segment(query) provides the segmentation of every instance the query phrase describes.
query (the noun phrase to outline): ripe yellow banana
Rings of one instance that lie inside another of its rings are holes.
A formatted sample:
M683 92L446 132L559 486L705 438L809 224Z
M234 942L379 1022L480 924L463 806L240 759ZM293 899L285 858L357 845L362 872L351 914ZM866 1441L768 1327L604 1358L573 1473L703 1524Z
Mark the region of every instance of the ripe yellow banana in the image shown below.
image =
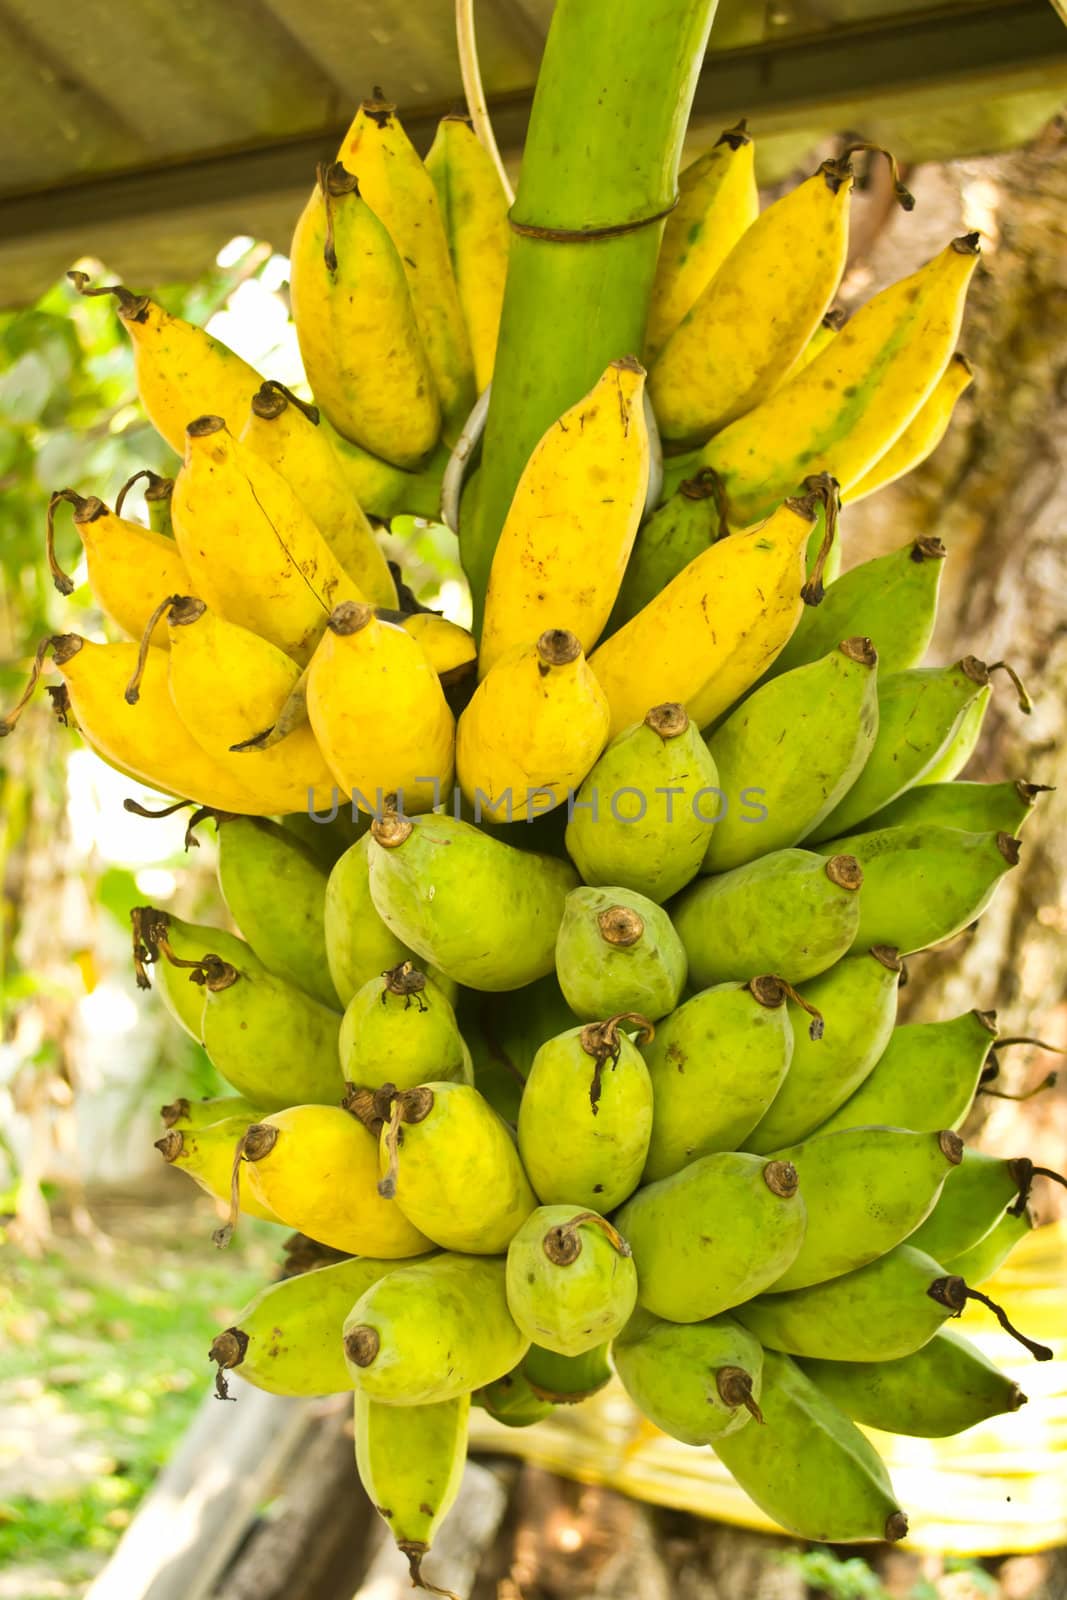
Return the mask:
M696 445L759 403L797 363L835 295L846 261L852 169L847 161L829 160L814 175L767 208L745 232L662 349L649 375L649 390L662 436L678 446Z
M262 802L240 779L242 757L234 755L225 763L212 759L193 738L175 709L168 686L168 652L148 648L139 683L139 697L133 706L124 699L125 690L138 667L138 647L131 643L101 645L68 633L53 640L53 659L64 680L76 721L87 743L111 766L166 793L195 801L201 805L248 815L261 814Z
M633 357L612 362L592 390L547 430L524 469L504 523L491 568L479 654L479 673L483 677L507 650L532 643L546 628L565 628L576 634L587 653L599 638L615 600L644 509L649 471L649 441L643 406L644 370Z
M973 381L973 369L966 356L957 351L929 396L911 422L887 451L847 493L849 505L905 475L934 451L946 433L958 400Z
M227 1117L197 1128L170 1128L155 1144L166 1162L187 1173L202 1190L220 1201L229 1202L232 1197L232 1176L235 1148L249 1124L249 1116L245 1114ZM238 1176L239 1211L276 1224L282 1220L250 1191L246 1169L242 1163Z
M477 649L474 638L467 630L434 612L424 611L404 616L401 625L418 642L431 665L446 687L470 675L475 670Z
M771 392L774 392L793 376L807 366L824 351L848 319L848 314L841 308L832 308L823 317L792 370L780 379Z
M416 319L440 399L446 440L453 445L476 399L472 354L434 183L396 117L394 106L379 98L362 103L340 147L337 160L358 179L361 194L388 231L404 265Z
M652 362L675 329L710 283L730 251L759 215L759 198L754 172L754 146L743 119L737 126L724 131L714 145L694 160L678 177L679 199L664 228L652 293L646 336L646 361Z
M338 783L365 812L381 811L385 795L398 794L407 813L428 810L439 803L453 776L455 724L435 672L417 642L402 628L378 619L370 606L344 603L333 612L309 668L307 691L307 709L317 741Z
M140 399L153 426L180 456L184 451L185 429L190 420L210 411L220 414L236 432L243 424L251 398L263 379L248 363L206 331L166 311L146 296L136 296L121 285L91 288L86 273L70 272L68 276L82 295L113 294L117 300L117 311L133 343L136 380Z
M343 599L362 600L361 592L340 565L288 483L253 450L235 439L220 417L204 415L187 427L185 463L177 478L172 505L177 544L189 574L189 589L225 618L262 635L303 665L309 660L332 608Z
M337 786L307 722L297 728L282 742L265 749L254 748L235 757L234 747L272 727L302 674L294 662L270 642L218 616L199 599L189 596L171 596L163 618L169 637L168 681L174 705L184 724L209 756L235 769L249 790L260 800L259 811L266 814L329 808Z
M306 508L336 559L371 603L387 606L396 605L396 588L385 557L375 539L370 525L349 485L315 407L306 405L278 383L265 382L253 397L241 440L285 479Z
M361 196L356 179L339 164L318 168L316 185L296 225L291 245L290 283L292 310L305 371L316 399L335 430L365 450L401 467L416 467L435 445L440 429L440 406L433 375L420 337L403 266L397 250L384 225Z
M532 646L518 646L501 659L482 682L458 721L456 755L458 779L467 800L492 822L526 820L559 804L581 783L607 743L610 715L608 702L586 660L577 636L564 630L546 630Z
M54 549L54 516L58 505L65 500L73 506L74 522L85 551L90 587L99 606L123 631L136 640L142 635L154 605L164 594L185 592L190 580L174 540L118 516L96 497L83 497L68 488L53 493L48 504L46 540L48 562L56 588L64 595L71 594L75 585L56 560ZM159 622L153 632L152 643L166 649L168 642L166 626Z
M590 663L605 692L611 709L611 735L642 719L649 707L669 701L682 703L697 726L704 727L757 680L789 639L801 614L808 542L816 517L812 498L788 501L762 526L718 541L695 558L650 603L593 653Z
M968 284L978 259L978 234L970 234L954 241L916 273L884 289L858 311L821 354L766 401L730 425L701 450L697 465L715 470L727 497L731 525L745 528L767 514L810 474L824 470L837 479L845 496L909 425L948 365L958 336Z
M482 392L492 377L506 275L510 236L507 216L509 203L494 162L464 117L449 116L442 119L424 164L434 183L472 353L477 391Z

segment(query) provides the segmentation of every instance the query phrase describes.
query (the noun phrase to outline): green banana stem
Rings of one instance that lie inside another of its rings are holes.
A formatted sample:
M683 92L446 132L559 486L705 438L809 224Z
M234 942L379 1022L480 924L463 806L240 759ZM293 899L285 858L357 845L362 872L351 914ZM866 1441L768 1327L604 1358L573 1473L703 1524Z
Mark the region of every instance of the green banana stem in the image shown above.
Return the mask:
M674 204L681 146L717 0L557 0L532 108L517 197L510 216L514 229L481 471L473 488L460 538L462 560L472 589L478 628L494 549L520 474L539 439L554 421L592 387L610 361L641 350L663 219Z

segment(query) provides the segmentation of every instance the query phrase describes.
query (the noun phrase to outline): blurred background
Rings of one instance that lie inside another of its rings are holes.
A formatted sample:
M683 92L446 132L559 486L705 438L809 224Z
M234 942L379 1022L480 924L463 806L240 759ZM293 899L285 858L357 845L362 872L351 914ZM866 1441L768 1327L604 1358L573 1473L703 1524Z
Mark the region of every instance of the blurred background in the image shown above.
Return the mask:
M222 1090L206 1057L133 982L128 913L132 904L163 903L192 920L220 921L210 828L187 850L184 819L132 817L122 801L162 802L105 766L37 700L0 749L0 1007L0 1600L71 1600L86 1594L209 1390L207 1343L277 1268L276 1230L246 1219L225 1257L209 1244L216 1209L154 1151L160 1103ZM749 110L769 199L856 133L885 140L905 161L916 212L895 210L883 165L871 165L856 205L852 253L840 300L851 309L964 231L980 230L983 251L961 344L978 372L942 446L920 470L844 514L845 566L932 532L950 548L932 661L1007 659L1029 684L1035 710L1024 719L1003 679L967 776L1055 784L1026 828L1021 861L976 929L910 963L902 1015L915 1021L995 1007L1003 1030L1067 1048L1064 737L1067 666L1067 127L1061 114L1067 55L1045 32L1043 3L964 8L976 54L961 65L927 13L834 15L770 6L753 33L744 6L727 6L697 102L693 151ZM32 66L17 111L23 138L0 206L0 528L0 711L17 699L39 637L66 629L105 639L66 508L57 517L57 553L77 583L70 600L56 595L43 557L47 496L62 486L113 501L133 472L178 465L137 408L129 346L108 301L78 299L61 275L77 265L99 282L121 277L217 335L263 372L301 390L301 372L287 307L287 234L306 184L309 152L380 75L428 134L433 110L458 107L450 6L344 8L368 14L358 83L322 89L341 12L316 3L299 51L285 65L275 6L249 81L203 81L182 122L144 136L158 54L145 56L136 86L111 74L86 114L85 80L115 40L65 8L72 36L19 36ZM483 1458L475 1484L486 1514L466 1528L477 1600L687 1599L1057 1600L1067 1593L1067 1558L1011 1544L1000 1558L822 1550L641 1505L606 1488L572 1485L537 1467ZM324 1402L315 1443L257 1476L240 1502L240 1533L205 1596L388 1597L394 1589L366 1587L373 1520L358 1500L343 1412ZM488 6L483 64L502 141L515 155L549 5ZM984 1096L966 1133L992 1152L1062 1169L1067 1148L1067 1081L1024 1104ZM435 525L398 517L385 538L418 597L465 621L466 594L451 533ZM1023 1045L1004 1054L998 1088L1023 1093L1058 1065L1055 1054ZM215 15L202 46L236 60L244 7ZM847 93L827 91L836 39L853 44ZM40 138L25 138L45 62L53 95ZM1034 1440L1010 1470L1063 1483ZM192 93L187 29L169 103ZM1042 1221L1062 1213L1061 1190L1036 1193ZM137 1600L100 1580L99 1600ZM1001 23L988 39L971 11ZM87 51L76 73L59 57ZM137 487L125 514L142 517ZM61 131L85 113L78 138Z

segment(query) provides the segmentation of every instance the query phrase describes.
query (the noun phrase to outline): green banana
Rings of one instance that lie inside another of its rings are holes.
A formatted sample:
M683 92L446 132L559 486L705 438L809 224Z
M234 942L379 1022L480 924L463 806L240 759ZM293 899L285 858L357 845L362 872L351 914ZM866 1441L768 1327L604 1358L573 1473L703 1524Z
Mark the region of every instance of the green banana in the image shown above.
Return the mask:
M1024 1206L1020 1212L1010 1208L984 1237L959 1254L946 1260L945 1264L948 1271L979 1287L994 1275L1016 1246L1035 1226L1034 1216L1028 1206Z
M929 782L925 779L866 820L859 831L870 831L895 826L921 827L933 823L970 832L1002 832L1017 836L1033 810L1038 797L1048 787L1020 780L995 783L958 781Z
M681 1325L646 1316L634 1318L632 1325L617 1338L611 1350L616 1371L629 1396L648 1420L671 1436L693 1446L707 1445L748 1425L750 1418L763 1422L759 1406L764 1356L759 1342L729 1316Z
M877 655L868 638L847 638L822 658L770 681L751 695L718 726L707 741L727 807L712 831L702 868L711 874L727 871L776 850L790 848L809 835L820 838L824 819L833 816L864 776L878 748L882 692L875 670ZM743 793L758 796L763 819L747 818L734 799Z
M415 1227L443 1248L481 1255L501 1254L537 1204L508 1127L475 1088L465 1083L435 1081L397 1092L391 1084L374 1094L350 1097L347 1105L378 1134L381 1176L378 1193L392 1200Z
M760 1404L765 1426L746 1428L713 1442L713 1448L731 1474L761 1509L787 1530L805 1539L827 1542L897 1541L907 1535L907 1518L898 1507L888 1473L876 1449L834 1403L787 1356L765 1350Z
M637 1300L637 1275L628 1243L600 1214L568 1206L542 1206L531 1214L508 1245L506 1279L509 1309L519 1327L538 1347L565 1356L579 1356L613 1339L629 1320Z
M353 1386L368 1397L396 1407L452 1400L494 1382L519 1364L529 1344L509 1314L505 1289L505 1262L500 1259L446 1253L404 1266L380 1278L357 1299L343 1325L343 1348Z
M366 813L357 811L354 817L350 806L346 808L339 804L336 815L327 820L307 811L284 814L279 820L282 827L296 836L329 873L342 855L361 837L369 820Z
M387 1083L398 1089L412 1088L433 1079L473 1083L473 1070L470 1053L458 1027L452 1007L440 989L409 961L404 961L362 985L349 1002L340 1025L339 1040L340 1065L345 1080L357 1088L377 1090Z
M932 824L921 827L898 826L841 838L817 848L824 853L847 851L859 864L864 880L853 944L858 949L887 943L905 956L952 937L977 918L988 906L1002 876L1019 862L1019 842L1007 833L973 833Z
M799 984L827 969L856 942L861 921L863 896L857 893L864 879L858 863L850 854L833 854L828 862L804 849L783 849L688 887L674 904L671 916L688 958L690 984L700 989L722 981L745 980L761 973L773 973L792 984ZM870 941L890 944L889 938Z
M742 1304L780 1278L800 1249L805 1233L805 1208L795 1167L740 1152L723 1152L701 1158L670 1177L641 1188L613 1219L631 1246L638 1274L640 1304L657 1316L681 1323L699 1322Z
M795 1165L801 1177L808 1220L804 1241L792 1263L770 1287L772 1294L802 1289L850 1273L886 1253L914 1232L934 1206L948 1173L962 1160L963 1143L954 1132L918 1133L897 1127L863 1126L827 1134L820 1130L815 1136L774 1153L773 1159Z
M606 1386L613 1374L608 1357L610 1348L606 1342L576 1356L566 1356L533 1343L522 1361L522 1371L533 1392L552 1405L580 1403Z
M725 531L715 493L715 476L704 473L683 481L643 524L637 534L605 633L609 636L638 614L692 561Z
M265 974L266 970L245 941L222 929L187 922L160 908L145 906L131 909L135 974L138 987L144 989L154 986L169 1014L195 1042L203 1043L204 987L191 980L191 972L163 958L167 949L181 962L195 962L206 950L217 954L225 961L245 970ZM152 979L147 973L151 965Z
M915 783L942 754L977 695L989 684L989 668L972 656L965 657L952 667L913 669L881 678L878 687L878 732L865 765L850 789L807 837L814 844L849 833Z
M891 1037L896 1017L901 963L892 949L877 947L866 953L845 958L805 986L805 1000L823 1019L823 1032L815 1038L804 1024L802 1009L793 1002L790 1010L795 1042L788 1072L770 1108L744 1141L745 1149L762 1155L807 1136L852 1093L874 1067Z
M932 766L927 770L918 782L923 785L946 782L955 779L969 761L977 746L992 696L992 685L987 685L978 695L961 720L952 739Z
M933 634L946 548L938 538L923 537L886 554L861 563L828 585L820 606L805 607L795 632L765 675L772 678L815 660L833 648L840 639L853 636L869 636L877 652L882 677L918 666L925 654Z
M534 1057L519 1109L518 1144L523 1163L540 1201L547 1205L577 1205L608 1213L628 1197L638 1185L646 1159L653 1115L651 1079L641 1053L619 1025L628 1023L650 1037L651 1027L643 1017L623 1015L567 1031L543 1044Z
M429 814L408 818L389 813L371 823L370 892L377 912L393 933L422 957L465 986L503 991L519 988L552 971L555 958L555 941L567 893L577 885L577 875L569 864L544 855L519 850L466 823L444 815Z
M934 1209L910 1241L946 1265L985 1239L1009 1207L1024 1209L1032 1174L1032 1165L1027 1158L1004 1159L968 1146L961 1164L950 1176Z
M354 1399L355 1457L360 1480L372 1504L388 1526L399 1550L408 1560L412 1586L443 1594L422 1577L421 1565L442 1522L457 1497L466 1463L470 1399L469 1393L441 1402L401 1407L383 1405L357 1390Z
M323 920L327 956L332 983L342 1003L346 1006L364 983L415 955L390 930L378 915L371 898L369 879L369 834L365 834L342 854L329 874L325 894Z
M338 995L330 976L324 922L327 873L290 831L264 818L232 817L219 823L218 868L219 884L228 909L253 950L270 972L297 985L322 1004L337 1009Z
M715 764L696 726L680 704L670 703L651 708L644 720L618 733L593 767L572 802L565 838L566 849L588 885L618 885L660 904L685 886L698 872L713 825L701 808L702 795L719 784ZM623 802L622 796L636 796L636 803Z
M933 1023L905 1024L895 1029L881 1058L853 1095L819 1126L820 1134L881 1124L912 1128L916 1133L959 1128L970 1109L986 1062L998 1033L994 1013L972 1010L958 1017Z
M505 1426L518 1428L530 1426L550 1415L554 1409L553 1402L542 1398L530 1383L521 1366L475 1392L472 1397L473 1403L482 1407L492 1418Z
M579 887L567 895L556 941L555 962L559 985L573 1013L584 1022L632 1011L656 1020L674 1009L686 983L686 954L665 910L643 895L621 888Z
M521 1093L537 1050L546 1040L574 1025L574 1019L553 973L522 989L500 996L472 990L461 991L458 1014L461 1030L473 1054L476 1085L500 1116L513 1125L517 1123Z
M352 1388L338 1332L354 1301L377 1280L395 1268L395 1262L360 1258L343 1261L268 1285L246 1305L229 1328L217 1336L210 1347L210 1358L217 1363L216 1387L225 1399L225 1371L238 1370L242 1378L267 1392L293 1396L311 1396L347 1392Z
M643 1181L655 1181L677 1172L694 1159L720 1151L751 1148L745 1141L774 1099L787 1074L794 1049L794 1029L789 1017L786 988L775 978L764 975L745 984L731 983L714 986L693 996L660 1023L652 1040L642 1048L653 1088L653 1121Z
M224 1095L193 1101L183 1097L170 1104L163 1106L160 1113L166 1127L195 1131L230 1117L246 1117L248 1123L258 1121L264 1113L264 1108L239 1095Z
M815 1360L801 1361L801 1367L816 1386L857 1423L883 1431L936 1439L960 1433L991 1417L1018 1410L1028 1399L1016 1383L996 1367L978 1348L954 1330L943 1327L919 1350L895 1360L874 1363Z

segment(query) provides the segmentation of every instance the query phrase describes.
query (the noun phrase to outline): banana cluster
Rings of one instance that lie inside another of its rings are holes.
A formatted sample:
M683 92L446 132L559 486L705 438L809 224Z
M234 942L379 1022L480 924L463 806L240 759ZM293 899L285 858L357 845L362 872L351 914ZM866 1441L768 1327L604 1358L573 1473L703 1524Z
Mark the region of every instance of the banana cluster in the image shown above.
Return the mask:
M72 505L97 602L129 640L99 645L72 633L46 640L83 737L113 766L216 815L221 895L238 934L144 906L133 913L136 972L207 1052L234 1095L166 1107L161 1154L232 1208L223 1243L243 1211L299 1231L304 1270L266 1288L212 1344L221 1395L227 1370L283 1395L355 1391L358 1470L420 1581L422 1559L458 1487L471 1400L513 1427L595 1392L614 1371L649 1420L686 1443L712 1446L760 1507L801 1538L849 1542L902 1537L907 1523L877 1452L856 1424L936 1437L1023 1403L1019 1389L948 1326L1027 1228L1032 1163L965 1150L957 1131L997 1062L992 1013L898 1026L902 958L951 937L981 915L1017 856L1037 785L959 782L990 701L996 662L921 666L933 632L945 547L920 538L838 576L840 508L904 473L935 446L971 373L955 346L978 241L969 235L844 319L833 307L847 254L851 150L760 213L747 131L734 127L686 171L663 240L643 360L625 351L548 431L523 470L493 558L480 639L419 607L380 551L372 521L421 507L492 371L507 260L506 200L467 124L446 119L424 165L379 98L362 106L334 162L321 167L292 242L292 309L314 405L256 373L214 339L123 288L108 289L133 340L144 407L184 460L173 486L149 480L147 529L68 489L52 498ZM648 507L657 429L666 453L665 492Z

